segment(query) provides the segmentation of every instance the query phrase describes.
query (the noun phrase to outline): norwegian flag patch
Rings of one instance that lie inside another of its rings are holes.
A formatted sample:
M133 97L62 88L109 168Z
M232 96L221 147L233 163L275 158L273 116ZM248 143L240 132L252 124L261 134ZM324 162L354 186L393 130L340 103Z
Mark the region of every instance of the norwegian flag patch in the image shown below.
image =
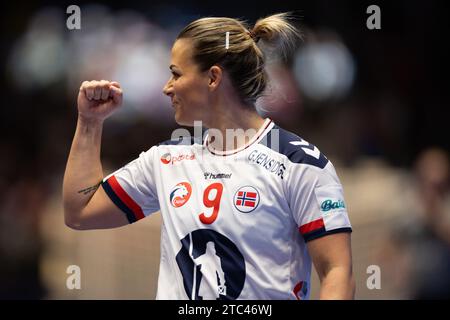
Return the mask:
M255 187L249 186L240 187L236 192L234 196L234 205L237 210L241 212L246 213L253 211L258 206L260 199L259 193Z

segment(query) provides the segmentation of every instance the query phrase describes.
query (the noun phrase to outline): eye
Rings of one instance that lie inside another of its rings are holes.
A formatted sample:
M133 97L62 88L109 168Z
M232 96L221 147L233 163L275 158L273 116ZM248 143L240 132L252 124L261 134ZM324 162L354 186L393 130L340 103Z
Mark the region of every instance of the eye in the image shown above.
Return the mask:
M177 73L173 71L171 72L174 79L180 78L178 77L181 76Z

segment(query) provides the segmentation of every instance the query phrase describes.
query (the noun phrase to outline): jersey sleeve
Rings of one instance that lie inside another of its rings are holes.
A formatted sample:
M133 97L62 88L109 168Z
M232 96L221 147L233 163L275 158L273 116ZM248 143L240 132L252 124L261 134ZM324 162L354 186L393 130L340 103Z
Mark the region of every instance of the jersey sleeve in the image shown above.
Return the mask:
M295 221L301 234L306 242L326 235L341 232L351 232L352 230L347 211L344 199L343 189L331 161L323 168L319 168L307 165L295 164L291 167L288 182L287 196L292 213Z
M153 156L157 149L156 145L149 150L141 153L139 157L111 174L103 179L102 186L109 197L126 215L130 224L143 218L160 209L156 189L154 178L154 165Z

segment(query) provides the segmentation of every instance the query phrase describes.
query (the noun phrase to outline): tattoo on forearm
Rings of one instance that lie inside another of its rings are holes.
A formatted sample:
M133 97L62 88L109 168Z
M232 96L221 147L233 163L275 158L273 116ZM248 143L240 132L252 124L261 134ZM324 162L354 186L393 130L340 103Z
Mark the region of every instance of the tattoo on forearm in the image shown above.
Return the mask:
M78 191L78 193L84 193L82 194L86 195L93 191L97 190L101 183L102 182L100 182L95 185Z

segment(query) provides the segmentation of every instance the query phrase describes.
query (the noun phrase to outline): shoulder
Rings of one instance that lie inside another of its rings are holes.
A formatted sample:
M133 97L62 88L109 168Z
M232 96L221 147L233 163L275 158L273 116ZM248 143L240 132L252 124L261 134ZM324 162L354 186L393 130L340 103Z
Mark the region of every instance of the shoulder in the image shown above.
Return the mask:
M329 162L326 156L320 152L318 148L297 135L276 125L274 125L265 138L259 142L274 151L287 157L291 163L309 165L323 169Z

